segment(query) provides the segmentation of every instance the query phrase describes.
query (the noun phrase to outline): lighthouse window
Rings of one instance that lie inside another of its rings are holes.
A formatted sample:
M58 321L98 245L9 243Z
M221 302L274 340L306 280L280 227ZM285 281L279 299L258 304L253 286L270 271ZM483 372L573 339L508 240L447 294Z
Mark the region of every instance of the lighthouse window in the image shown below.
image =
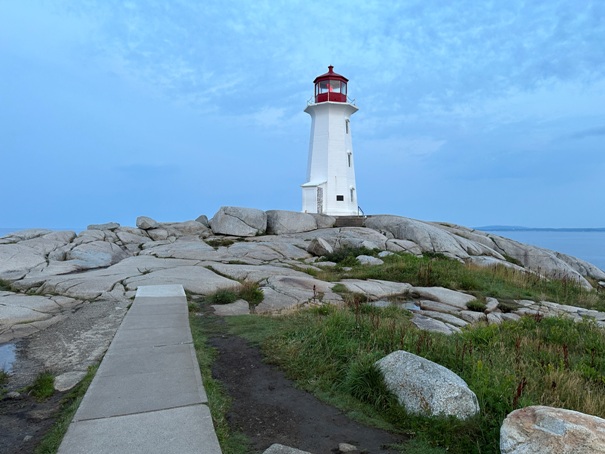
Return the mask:
M347 153L348 162L348 166L351 167L351 153Z
M350 120L347 119L345 122L346 130L346 134L349 134L349 126Z
M341 93L341 81L328 80L327 81L323 81L319 82L319 93L326 93L330 92L337 93Z
M336 200L339 201L344 201L344 195L336 195Z

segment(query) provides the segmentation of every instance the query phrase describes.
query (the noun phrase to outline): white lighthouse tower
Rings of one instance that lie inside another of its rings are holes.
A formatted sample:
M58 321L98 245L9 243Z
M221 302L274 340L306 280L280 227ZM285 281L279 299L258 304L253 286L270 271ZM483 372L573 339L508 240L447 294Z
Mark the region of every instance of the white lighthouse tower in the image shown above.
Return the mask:
M358 216L358 208L351 134L350 117L359 109L347 98L347 85L348 79L334 72L332 66L328 66L328 72L314 79L315 93L305 110L312 118L308 161L307 182L302 185L302 212L313 213L321 213L336 216Z

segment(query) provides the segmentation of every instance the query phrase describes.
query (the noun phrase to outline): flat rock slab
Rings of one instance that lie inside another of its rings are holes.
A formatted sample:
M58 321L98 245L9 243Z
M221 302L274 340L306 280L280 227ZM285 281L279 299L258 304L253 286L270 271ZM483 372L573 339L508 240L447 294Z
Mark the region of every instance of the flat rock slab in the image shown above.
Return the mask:
M125 317L90 386L71 424L58 452L62 454L127 452L132 453L221 453L214 429L189 328L186 297L181 285L139 286L135 301Z
M219 305L211 305L216 315L223 316L246 315L250 314L250 310L249 303L244 300L239 300L229 304Z

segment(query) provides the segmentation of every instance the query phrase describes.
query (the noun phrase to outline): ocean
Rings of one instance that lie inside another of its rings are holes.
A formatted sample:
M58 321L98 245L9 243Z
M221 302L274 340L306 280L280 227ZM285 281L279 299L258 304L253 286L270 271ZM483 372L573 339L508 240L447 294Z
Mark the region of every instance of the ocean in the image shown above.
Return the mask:
M491 233L525 243L549 249L567 254L582 259L591 263L605 271L605 231L563 231L509 230L504 231L486 230ZM0 237L21 229L8 228L0 228ZM81 227L76 229L66 229L78 232L83 230Z

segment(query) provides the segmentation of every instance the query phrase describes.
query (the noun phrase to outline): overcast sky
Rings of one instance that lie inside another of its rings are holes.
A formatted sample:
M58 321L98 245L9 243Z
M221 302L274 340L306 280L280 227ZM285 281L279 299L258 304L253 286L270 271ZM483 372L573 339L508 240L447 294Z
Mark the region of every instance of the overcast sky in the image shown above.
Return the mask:
M349 93L361 110L351 118L359 203L366 214L396 214L423 220L445 221L468 226L495 224L562 227L605 227L605 2L601 0L411 1L299 1L0 0L0 227L77 227L112 221L134 226L137 216L146 215L161 221L185 221L205 213L209 218L223 205L300 211L301 185L305 180L311 118L302 111L313 92L313 79L333 64L335 71L349 78Z

